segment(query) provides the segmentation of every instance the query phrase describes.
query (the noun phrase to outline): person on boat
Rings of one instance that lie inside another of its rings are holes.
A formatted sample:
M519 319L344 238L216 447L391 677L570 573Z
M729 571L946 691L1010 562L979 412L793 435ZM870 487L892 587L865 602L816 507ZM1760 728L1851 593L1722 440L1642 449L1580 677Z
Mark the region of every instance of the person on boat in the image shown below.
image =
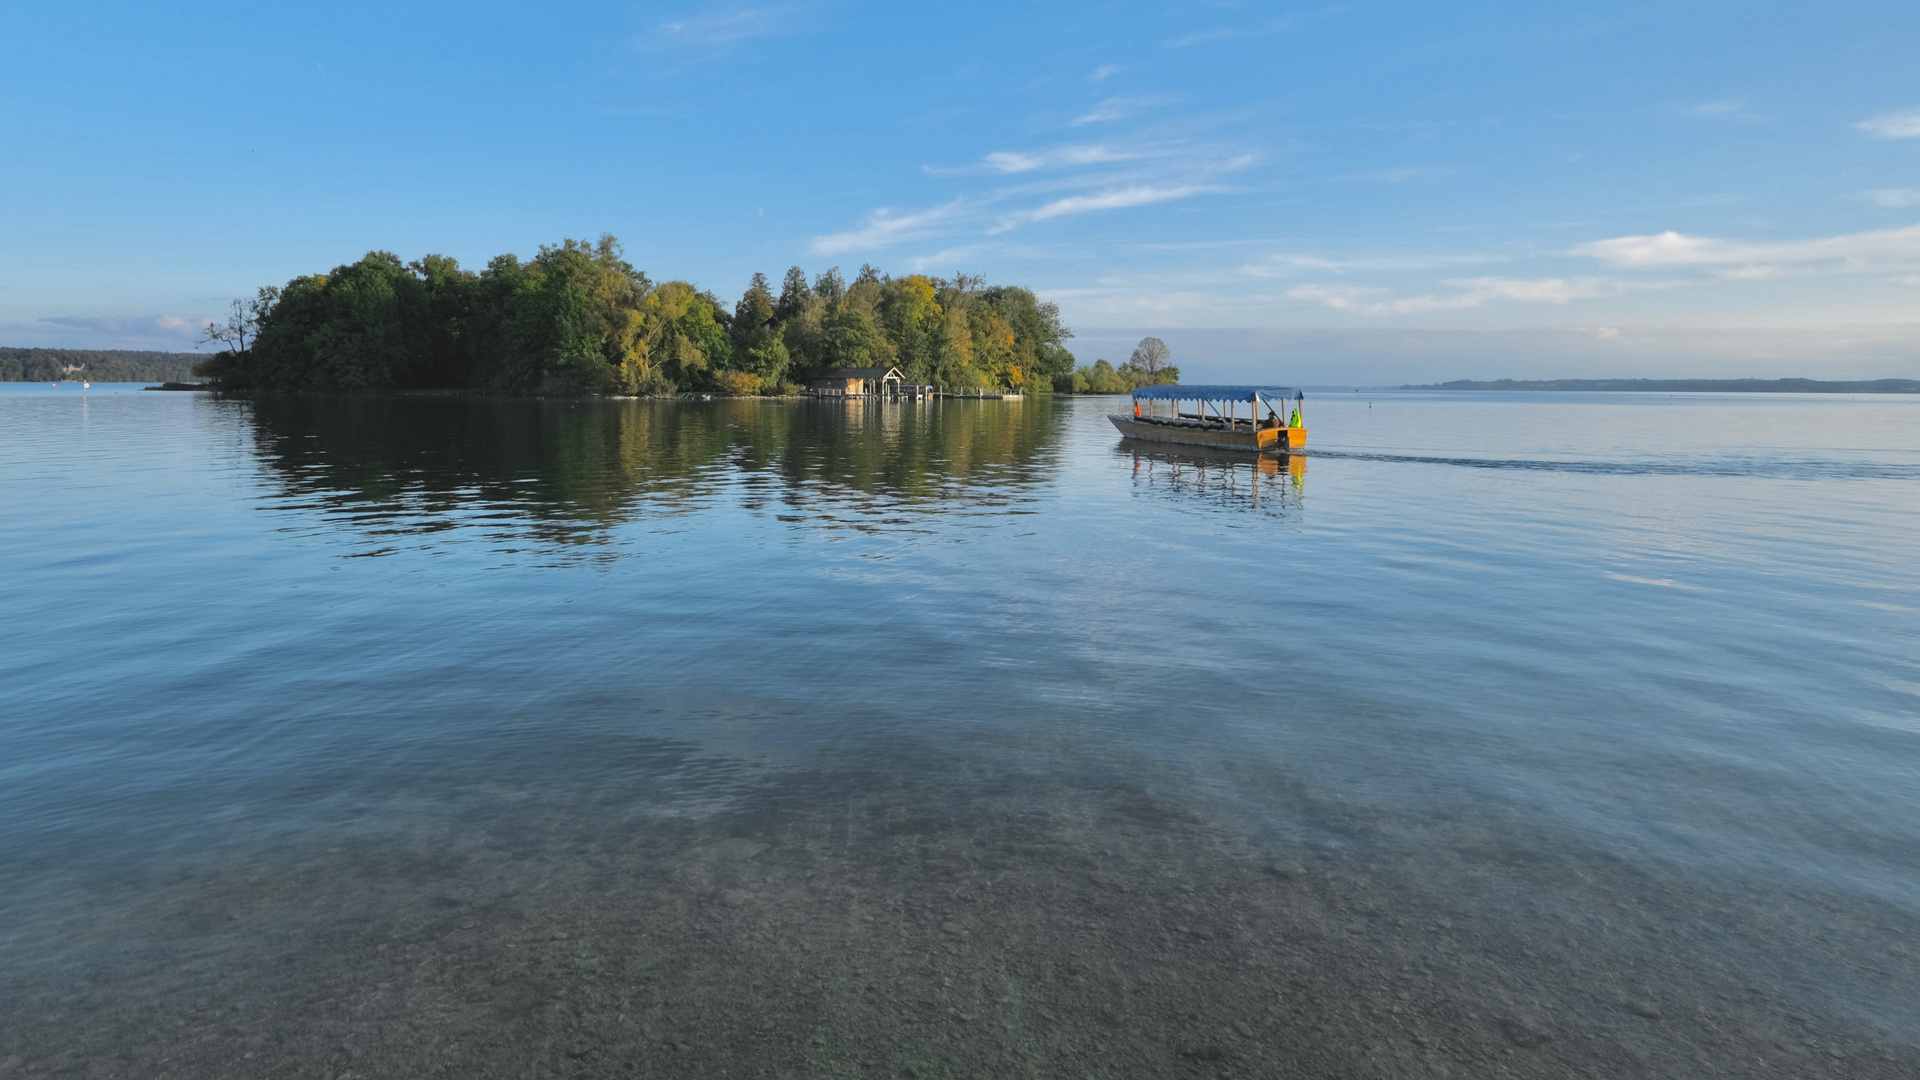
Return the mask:
M1281 426L1279 417L1277 413L1269 409L1268 415L1261 425L1261 429L1275 429Z
M1287 427L1294 428L1298 428L1303 427L1301 414L1297 406L1292 411Z
M1137 419L1141 418L1142 414L1141 407L1139 401L1136 399L1133 404L1134 417Z

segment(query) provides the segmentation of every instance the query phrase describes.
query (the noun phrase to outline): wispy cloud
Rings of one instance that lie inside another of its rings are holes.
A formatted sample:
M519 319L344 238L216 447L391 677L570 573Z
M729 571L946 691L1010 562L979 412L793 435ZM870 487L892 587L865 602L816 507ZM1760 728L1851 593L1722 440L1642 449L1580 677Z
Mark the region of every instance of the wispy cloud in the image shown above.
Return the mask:
M797 30L802 10L794 4L730 9L683 17L658 24L654 33L642 45L657 48L677 45L715 47Z
M1162 44L1169 48L1185 48L1220 40L1225 40L1241 36L1241 31L1226 26L1192 33L1169 39Z
M1881 189L1870 190L1859 193L1859 197L1881 207L1898 208L1920 205L1920 189L1911 188Z
M1887 113L1858 122L1853 126L1876 136L1886 138L1920 138L1920 107L1901 111Z
M1776 276L1789 268L1825 269L1842 272L1871 272L1920 264L1920 225L1898 229L1864 232L1811 240L1768 243L1749 243L1685 235L1672 231L1653 235L1621 237L1582 244L1573 248L1571 254L1599 259L1623 267L1702 267L1728 278L1758 278Z
M931 235L938 227L959 217L965 212L967 204L963 197L922 211L900 214L885 208L871 212L862 226L845 232L816 237L810 246L817 254L830 255L853 251L875 249L899 242Z
M1292 28L1296 21L1291 17L1284 17L1251 27L1222 26L1192 32L1166 40L1162 43L1165 47L1179 49L1220 41L1259 36L1281 32Z
M39 320L66 328L129 335L149 335L157 332L178 337L194 337L200 332L204 323L168 314L145 316L61 316L47 317Z
M1350 286L1306 285L1287 291L1292 299L1317 303L1338 310L1374 316L1424 313L1478 308L1491 301L1502 300L1532 303L1564 304L1577 300L1619 295L1632 287L1629 283L1599 278L1558 278L1524 279L1486 277L1450 280L1444 283L1456 291L1446 295L1425 294L1392 299L1385 289Z
M1163 99L1144 97L1122 97L1116 96L1105 100L1086 113L1070 121L1070 126L1081 126L1093 123L1110 122L1126 118L1142 110L1162 103Z
M1508 261L1510 257L1468 252L1449 254L1397 254L1362 256L1328 256L1309 253L1276 252L1241 267L1241 273L1254 278L1271 278L1297 275L1301 271L1331 272L1338 274L1354 271L1406 271L1488 264Z
M957 267L976 264L982 257L996 250L995 245L971 244L947 248L931 254L911 256L906 259L906 264L911 273L924 273L951 270Z
M955 168L923 167L932 176L1005 178L1007 182L973 191L926 210L903 211L891 208L873 211L858 227L814 238L813 250L825 254L884 247L907 240L939 236L948 244L960 243L963 235L996 235L1039 222L1174 201L1223 190L1224 178L1257 162L1256 155L1217 145L1168 142L1132 144L1073 144L1018 151L997 151L972 164Z
M170 314L151 315L71 316L47 316L24 322L0 322L0 338L22 346L32 345L48 347L150 349L164 351L183 351L193 349L206 321Z
M1160 188L1148 186L1133 186L1110 191L1066 197L1049 202L1033 210L1004 220L989 232L1002 232L1020 223L1035 222L1068 215L1132 207L1187 198L1202 191L1197 187Z
M1701 119L1754 123L1763 122L1766 118L1750 107L1743 98L1726 98L1688 106L1682 110L1686 115Z
M1122 70L1119 65L1105 64L1095 69L1088 77L1088 81L1096 83L1102 82Z
M1031 151L1006 151L989 153L978 165L944 171L930 166L927 171L936 175L975 172L991 172L1003 174L1025 173L1038 170L1122 162L1138 159L1147 155L1139 150L1117 150L1107 145L1065 145Z
M1374 170L1355 174L1355 178L1378 183L1397 184L1406 184L1440 179L1457 174L1460 170L1450 166L1405 166L1394 168Z

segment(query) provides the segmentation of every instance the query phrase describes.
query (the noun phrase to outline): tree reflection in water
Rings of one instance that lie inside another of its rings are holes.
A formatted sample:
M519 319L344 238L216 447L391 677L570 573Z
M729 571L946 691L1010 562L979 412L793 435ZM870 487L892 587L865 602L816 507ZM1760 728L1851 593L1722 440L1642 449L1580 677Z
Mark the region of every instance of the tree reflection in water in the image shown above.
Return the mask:
M783 400L538 400L407 397L260 398L251 408L260 458L280 485L276 508L314 512L328 530L348 525L388 545L431 546L433 534L477 528L494 538L563 550L570 545L601 545L622 523L698 512L724 503L829 527L867 529L910 528L922 514L1016 514L1052 476L1062 436L1062 411L1051 400L895 402Z

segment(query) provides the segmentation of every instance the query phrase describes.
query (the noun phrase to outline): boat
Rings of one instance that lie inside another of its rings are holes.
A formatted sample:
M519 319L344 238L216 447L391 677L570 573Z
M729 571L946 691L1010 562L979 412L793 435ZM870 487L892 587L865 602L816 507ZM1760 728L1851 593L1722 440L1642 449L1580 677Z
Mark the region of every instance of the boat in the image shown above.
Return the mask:
M1109 414L1109 419L1124 437L1145 441L1234 449L1252 452L1303 449L1307 434L1302 415L1305 394L1294 388L1263 386L1144 386L1133 391L1132 415ZM1290 397L1294 405L1290 416L1285 413Z

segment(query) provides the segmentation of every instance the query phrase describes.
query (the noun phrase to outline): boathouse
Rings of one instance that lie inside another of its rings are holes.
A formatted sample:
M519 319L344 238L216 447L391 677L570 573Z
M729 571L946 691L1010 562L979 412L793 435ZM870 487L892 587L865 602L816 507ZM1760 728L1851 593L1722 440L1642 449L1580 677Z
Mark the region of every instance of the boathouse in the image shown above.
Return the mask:
M809 382L809 390L817 396L846 396L877 395L897 392L904 378L896 367L868 367L864 368L842 368L832 369Z

